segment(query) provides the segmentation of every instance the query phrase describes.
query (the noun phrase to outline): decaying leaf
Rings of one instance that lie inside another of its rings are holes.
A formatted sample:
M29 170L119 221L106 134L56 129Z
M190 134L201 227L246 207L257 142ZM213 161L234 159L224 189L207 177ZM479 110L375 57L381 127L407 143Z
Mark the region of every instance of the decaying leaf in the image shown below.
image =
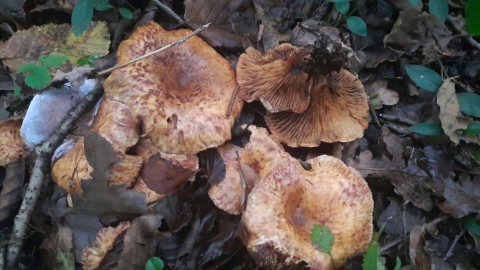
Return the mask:
M374 109L380 109L385 105L389 106L397 104L399 100L399 96L397 92L393 90L387 88L388 81L384 79L378 79L370 83L365 84L365 90L370 99Z
M462 174L458 182L456 182L450 179L446 179L443 181L444 189L442 196L446 199L444 202L438 204L438 205L442 211L451 215L456 218L460 218L472 213L480 214L480 200L478 199L480 196L480 178L478 175L471 179L469 174Z
M409 53L421 50L425 56L422 60L423 64L429 63L437 59L437 53L447 52L447 46L452 37L450 32L445 25L439 22L436 17L427 13L408 9L410 10L401 11L389 35L385 36L384 41L386 45L403 51Z
M16 32L8 41L0 44L0 58L7 67L13 72L23 63L31 61L36 61L40 55L55 53L67 55L71 63L75 63L80 57L90 54L97 54L101 56L108 54L110 41L106 23L98 22L91 25L85 34L80 37L75 37L70 30L70 26L66 24L59 25L49 24L41 26L34 26L26 30Z
M71 229L65 226L59 225L55 233L49 235L41 244L40 248L47 250L51 256L50 266L54 269L74 269L75 265L75 259L73 253L73 240L72 233Z
M437 103L440 108L439 118L441 122L442 128L444 130L445 134L449 136L450 140L456 144L463 140L469 143L473 142L479 144L480 142L478 136L466 136L462 135L461 131L467 129L469 121L461 116L460 107L456 94L455 88L455 84L450 78L445 80L441 87L439 89L437 93Z
M425 219L417 208L405 206L401 207L400 201L394 198L389 198L390 204L380 215L377 221L377 227L383 227L385 233L390 234L403 235L404 233L408 233L417 225L421 225L425 223Z
M237 0L233 1L227 0L185 0L185 18L189 26L196 29L203 24L212 23L201 35L208 43L214 47L235 48L243 48L242 35L247 34L255 37L257 27L255 23L255 19L253 7L249 0Z
M92 180L82 181L82 188L84 192L84 196L72 195L74 208L74 212L96 216L100 218L111 219L115 220L124 217L129 217L141 214L146 207L145 194L129 189L124 185L115 185L108 188L107 181L108 169L119 160L117 155L108 141L95 133L91 133L85 137L85 154L88 161L93 168L92 176Z
M10 163L6 167L6 174L3 180L2 184L2 188L0 196L0 222L4 222L4 221L12 216L17 210L20 203L22 199L24 178L25 178L25 163L24 159L20 159Z
M226 167L225 163L220 154L218 150L214 148L211 148L201 152L198 154L199 158L200 166L202 170L203 175L207 178L207 181L211 184L217 184L225 178L226 172Z
M413 264L416 268L414 269L431 269L431 260L429 254L425 250L425 237L426 231L424 226L417 225L413 229L410 234L409 251L410 258Z

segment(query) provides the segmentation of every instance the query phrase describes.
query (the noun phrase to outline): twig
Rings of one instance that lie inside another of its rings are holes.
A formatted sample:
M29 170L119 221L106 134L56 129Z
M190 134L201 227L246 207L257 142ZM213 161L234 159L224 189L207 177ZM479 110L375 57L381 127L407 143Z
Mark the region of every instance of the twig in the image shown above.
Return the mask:
M178 22L180 23L184 23L184 20L179 16L169 7L160 1L158 0L152 0L152 2L153 2L158 6L165 12L173 18Z
M385 254L389 249L403 242L404 240L404 238L403 237L399 237L399 238L381 247L380 252L381 254Z
M7 269L14 269L17 263L19 253L30 219L38 198L40 194L45 175L49 168L51 156L56 148L63 140L68 133L73 127L77 119L87 111L103 94L103 80L99 80L97 84L73 110L69 112L64 121L61 125L42 145L35 149L37 156L28 187L20 208L19 212L15 218L9 247L7 253Z
M447 20L454 29L461 34L466 41L473 47L478 50L480 50L480 43L478 42L463 29L458 23L455 18L451 16L447 16Z
M381 129L382 127L382 126L378 118L377 113L376 113L374 108L371 102L370 98L367 98L369 107L370 114L374 122L377 126L377 127Z
M239 92L239 86L238 84L235 88L233 93L232 94L231 99L229 103L229 105L227 109L226 117L230 117L232 111L235 104L236 99Z
M466 231L464 228L458 235L456 235L449 249L443 259L445 261L450 258L453 254L453 250L456 245L457 244L459 240L463 235Z
M385 114L381 114L380 117L381 118L388 121L392 121L397 122L403 124L409 125L413 125L417 124L417 122L413 120L406 118L394 115Z
M185 42L190 38L198 34L207 28L211 24L209 23L200 27L188 35L182 38L156 50L146 54L142 56L131 60L125 63L120 64L108 69L98 72L99 77L109 73L113 71L134 63L149 57L153 55L168 49L175 46L179 45Z

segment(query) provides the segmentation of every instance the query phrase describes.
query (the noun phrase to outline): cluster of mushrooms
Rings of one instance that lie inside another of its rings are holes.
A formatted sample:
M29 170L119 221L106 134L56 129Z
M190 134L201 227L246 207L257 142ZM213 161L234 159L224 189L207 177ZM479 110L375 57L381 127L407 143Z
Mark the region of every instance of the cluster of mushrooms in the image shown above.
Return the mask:
M226 165L226 174L224 179L210 187L209 194L216 206L233 215L242 215L239 235L258 265L273 268L287 267L305 262L311 269L330 269L341 266L349 256L365 250L372 235L372 218L373 204L371 192L363 178L337 158L323 155L310 160L311 168L307 170L284 150L280 143L292 146L317 146L322 142L346 142L362 137L368 122L368 103L361 82L346 69L331 70L328 74L311 75L300 68L312 53L307 50L287 44L265 53L250 48L240 56L235 73L229 62L199 37L194 36L182 45L114 71L104 82L105 95L91 129L101 135L111 143L121 160L110 169L109 185L125 184L145 194L147 203L156 201L194 178L198 168L197 153L216 146ZM184 29L167 31L153 21L139 27L119 46L117 61L123 63L166 45L192 32ZM71 150L54 164L52 174L54 181L69 193L82 194L81 181L90 179L92 170L85 157L83 138L79 138ZM248 102L260 100L268 112L264 119L272 135L264 128L250 126L250 141L242 148L225 142L231 139L231 129L243 106L243 100ZM310 231L315 223L325 226L333 232L336 239L330 255L318 251L310 241ZM183 181L175 181L165 186L155 185L153 178L167 177L160 171L157 176L144 170L146 164L153 161L181 175ZM231 100L238 86L241 98Z

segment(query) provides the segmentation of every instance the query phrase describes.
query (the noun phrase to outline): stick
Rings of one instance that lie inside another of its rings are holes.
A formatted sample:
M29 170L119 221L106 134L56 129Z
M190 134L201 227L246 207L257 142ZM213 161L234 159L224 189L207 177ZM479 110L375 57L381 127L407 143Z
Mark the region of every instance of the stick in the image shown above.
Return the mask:
M120 64L108 69L98 72L99 77L109 73L113 71L134 63L149 57L153 55L168 49L175 46L179 45L183 43L193 36L194 36L201 32L207 28L209 27L210 23L209 23L200 27L188 35L183 38L176 41L149 53L146 54L142 56L131 60L125 63Z
M153 2L158 6L165 12L173 18L179 23L184 23L184 20L179 16L169 7L160 1L158 0L152 0L152 2Z
M85 97L67 116L61 125L42 145L35 149L37 156L28 187L20 208L19 212L15 218L9 247L7 253L7 269L14 269L17 263L19 253L22 246L23 242L30 219L40 193L45 176L45 173L49 171L50 160L54 150L63 140L68 133L73 127L77 119L87 111L103 94L103 80L99 80L95 88L88 93Z

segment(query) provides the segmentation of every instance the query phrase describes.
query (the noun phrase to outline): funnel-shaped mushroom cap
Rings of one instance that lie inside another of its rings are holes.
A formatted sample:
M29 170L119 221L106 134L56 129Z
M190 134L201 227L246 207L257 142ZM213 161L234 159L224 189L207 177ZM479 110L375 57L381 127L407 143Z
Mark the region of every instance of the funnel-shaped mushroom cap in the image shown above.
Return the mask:
M0 121L0 132L1 136L0 141L0 166L4 166L20 158L23 154L25 150L25 144L20 134L20 128L22 124L22 119L8 119L6 120Z
M244 100L248 102L259 99L269 112L290 111L298 113L305 111L308 106L310 98L310 90L307 81L308 75L298 67L303 63L305 57L308 53L304 50L286 43L273 50L263 53L255 49L250 47L240 57L237 66L237 80Z
M135 118L139 119L144 129L142 135L151 139L153 144L162 152L180 154L195 154L202 150L220 145L231 138L231 128L235 118L240 112L242 104L241 99L236 99L230 118L226 116L231 97L236 87L235 76L229 62L225 59L199 37L195 36L180 45L115 71L111 74L104 84L106 95L124 103L128 105ZM153 21L143 26L138 27L129 38L120 44L117 57L118 63L123 63L171 43L191 33L190 30L182 29L168 32Z
M373 204L372 195L367 184L357 171L348 167L339 159L324 155L311 160L312 169L307 171L295 160L287 161L271 170L253 189L248 198L247 206L242 218L242 226L241 237L255 261L261 266L279 268L305 261L311 269L332 269L333 265L329 255L316 250L310 239L310 233L314 224L325 226L334 234L335 240L331 253L332 258L336 267L342 266L347 257L365 250L372 236L372 220Z
M251 126L248 128L251 132L250 141L242 148L229 144L219 147L218 150L226 166L225 178L221 181L212 185L209 190L209 196L217 207L231 214L237 215L243 213L245 198L256 183L276 165L288 156L279 143L273 140L269 135L267 129Z
M295 113L286 111L266 115L265 120L274 138L292 147L296 147L300 146L311 147L317 146L322 142L346 142L354 140L363 136L364 131L368 125L368 101L361 81L354 75L347 70L341 69L338 73L333 72L326 77L312 78L311 82L312 86L310 104L306 111L302 113Z

